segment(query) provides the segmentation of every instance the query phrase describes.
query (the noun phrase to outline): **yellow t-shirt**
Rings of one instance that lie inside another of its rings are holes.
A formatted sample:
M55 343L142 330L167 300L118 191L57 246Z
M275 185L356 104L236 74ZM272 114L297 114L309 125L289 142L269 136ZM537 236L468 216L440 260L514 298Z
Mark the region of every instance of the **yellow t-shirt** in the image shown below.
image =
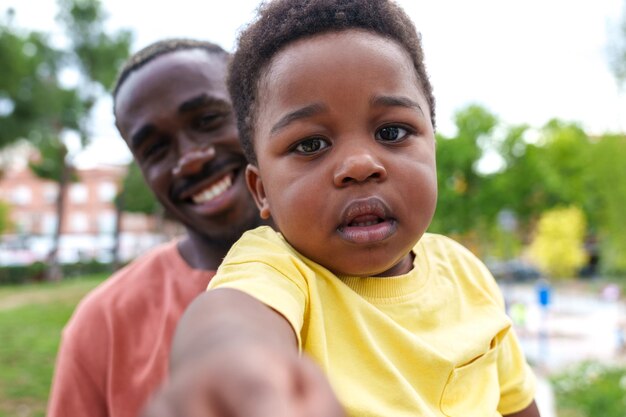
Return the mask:
M321 366L350 416L410 416L493 417L520 411L529 405L534 396L535 381L504 310L504 304L496 283L483 264L462 246L444 236L425 234L414 249L414 269L405 275L381 278L338 277L320 265L302 256L270 227L261 227L247 233L233 246L208 288L234 288L249 294L281 313L294 328L301 349Z

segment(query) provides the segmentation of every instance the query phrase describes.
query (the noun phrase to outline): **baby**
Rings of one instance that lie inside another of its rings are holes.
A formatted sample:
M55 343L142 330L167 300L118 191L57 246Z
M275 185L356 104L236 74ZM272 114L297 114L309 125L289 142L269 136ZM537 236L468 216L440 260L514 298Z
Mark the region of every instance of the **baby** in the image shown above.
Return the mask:
M238 117L239 134L249 162L245 179L263 218L272 218L278 231L265 226L245 234L230 250L205 294L195 301L180 323L173 347L171 383L157 396L148 411L149 416L189 415L200 416L336 416L382 416L539 417L533 398L534 380L506 314L499 288L483 264L464 248L446 237L426 233L435 211L437 193L434 127L434 98L425 67L419 35L403 10L390 0L277 0L261 6L258 19L243 32L230 69L229 88Z

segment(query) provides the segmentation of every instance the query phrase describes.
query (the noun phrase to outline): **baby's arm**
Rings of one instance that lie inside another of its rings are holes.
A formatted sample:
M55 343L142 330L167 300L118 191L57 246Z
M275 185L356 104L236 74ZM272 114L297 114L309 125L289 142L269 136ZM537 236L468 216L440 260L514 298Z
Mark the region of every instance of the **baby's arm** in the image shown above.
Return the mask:
M293 329L284 317L247 294L233 289L216 289L200 295L190 306L179 323L172 348L170 381L155 395L144 413L144 417L172 417L176 416L197 417L214 416L251 417L344 416L343 412L322 372L308 359L299 355L296 338Z

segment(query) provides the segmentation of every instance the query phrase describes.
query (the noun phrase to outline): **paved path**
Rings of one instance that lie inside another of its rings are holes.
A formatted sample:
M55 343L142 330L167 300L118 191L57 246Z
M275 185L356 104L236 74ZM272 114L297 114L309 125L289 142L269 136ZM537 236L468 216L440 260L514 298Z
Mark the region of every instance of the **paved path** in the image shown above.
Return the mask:
M626 322L626 307L624 302L604 298L599 294L591 294L566 288L553 289L551 304L546 308L539 307L537 300L537 294L533 285L521 285L503 286L502 289L508 304L521 303L525 306L525 324L517 323L516 327L522 346L529 361L535 368L538 378L537 394L536 398L542 417L556 417L554 394L547 376L558 372L570 366L585 360L597 360L605 362L615 361L620 351L618 331Z
M538 377L536 395L535 399L541 415L541 417L555 417L557 416L555 407L555 403L553 391L549 381L542 377Z

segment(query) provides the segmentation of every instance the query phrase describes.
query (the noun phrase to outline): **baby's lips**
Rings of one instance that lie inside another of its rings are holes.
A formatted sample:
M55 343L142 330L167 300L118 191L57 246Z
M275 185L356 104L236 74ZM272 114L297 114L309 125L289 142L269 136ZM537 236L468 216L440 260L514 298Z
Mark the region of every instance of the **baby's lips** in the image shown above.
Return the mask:
M387 218L390 211L385 202L380 197L371 197L367 198L352 201L343 209L341 219L342 217L342 226L346 226L354 222L365 222L369 220L374 221Z

